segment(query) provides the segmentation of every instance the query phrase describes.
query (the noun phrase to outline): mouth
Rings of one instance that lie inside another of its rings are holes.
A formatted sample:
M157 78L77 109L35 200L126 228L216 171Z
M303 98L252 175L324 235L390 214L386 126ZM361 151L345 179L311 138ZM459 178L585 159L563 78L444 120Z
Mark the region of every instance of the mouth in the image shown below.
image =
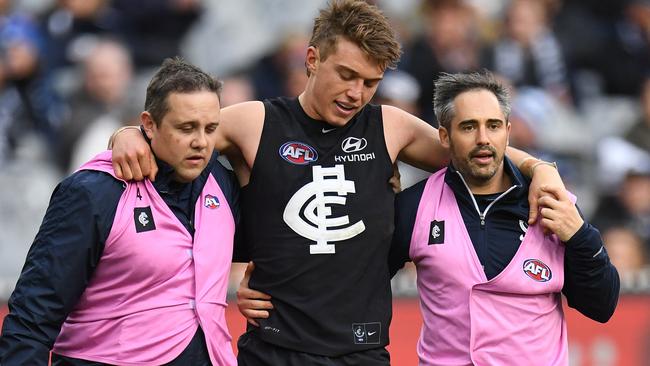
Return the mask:
M197 165L202 164L205 160L205 158L203 156L199 155L194 155L187 157L185 160L192 165Z
M336 101L335 102L338 110L344 115L349 115L355 112L357 108L355 105Z
M494 155L492 152L488 151L482 151L471 155L471 160L480 165L486 165L491 163L494 159Z

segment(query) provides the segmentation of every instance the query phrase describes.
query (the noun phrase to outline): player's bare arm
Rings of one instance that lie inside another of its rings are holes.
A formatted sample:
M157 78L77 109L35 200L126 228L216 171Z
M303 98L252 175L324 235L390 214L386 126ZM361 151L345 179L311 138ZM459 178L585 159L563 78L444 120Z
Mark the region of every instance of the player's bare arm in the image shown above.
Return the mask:
M216 132L218 136L214 147L228 157L241 185L247 184L250 174L250 168L253 164L262 132L264 117L264 107L262 102L245 102L224 108L221 113L221 120ZM150 148L138 130L124 130L113 137L113 165L118 177L128 180L141 180L145 177L154 180L158 169Z
M257 101L252 101L233 105L222 109L221 114L221 123L218 129L224 138L219 143L216 148L219 152L227 156L237 176L239 183L243 186L248 183L259 145L263 128L265 114L264 103Z

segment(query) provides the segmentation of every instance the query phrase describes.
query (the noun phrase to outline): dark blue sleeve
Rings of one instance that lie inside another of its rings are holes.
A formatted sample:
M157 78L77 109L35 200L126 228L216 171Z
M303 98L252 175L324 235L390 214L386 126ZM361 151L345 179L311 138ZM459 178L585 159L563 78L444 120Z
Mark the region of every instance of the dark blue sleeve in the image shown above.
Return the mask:
M236 226L234 241L233 255L232 262L248 262L250 257L247 252L243 243L241 228L240 199L240 187L235 175L234 172L226 168L218 161L213 169L213 173L227 200L230 206Z
M3 366L16 365L46 365L51 349L63 323L85 289L102 254L104 243L110 230L120 196L123 190L122 183L101 172L81 171L72 175L58 185L54 192L40 228L29 251L16 287L9 300L9 313L5 318L0 339L0 362Z
M410 243L419 203L426 183L426 179L397 194L395 201L395 229L388 259L390 275L393 277L399 269L403 267L405 263L411 260L409 255Z
M594 227L585 221L580 229L566 243L564 267L565 275L565 282L562 292L566 296L568 305L588 317L602 323L607 322L613 314L617 304L619 295L620 283L618 272L612 264L604 247L600 232Z

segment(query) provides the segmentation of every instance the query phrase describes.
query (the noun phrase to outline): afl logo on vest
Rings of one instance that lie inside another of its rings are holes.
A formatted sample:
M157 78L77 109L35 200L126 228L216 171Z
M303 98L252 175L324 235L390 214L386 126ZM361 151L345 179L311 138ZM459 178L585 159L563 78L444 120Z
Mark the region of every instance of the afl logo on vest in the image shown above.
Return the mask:
M527 259L523 265L523 270L526 275L532 279L539 282L545 282L549 281L552 277L552 273L550 268L544 263L538 259Z
M308 145L300 142L291 141L285 143L280 147L279 152L280 156L286 161L298 165L304 165L317 161L318 155L315 149Z

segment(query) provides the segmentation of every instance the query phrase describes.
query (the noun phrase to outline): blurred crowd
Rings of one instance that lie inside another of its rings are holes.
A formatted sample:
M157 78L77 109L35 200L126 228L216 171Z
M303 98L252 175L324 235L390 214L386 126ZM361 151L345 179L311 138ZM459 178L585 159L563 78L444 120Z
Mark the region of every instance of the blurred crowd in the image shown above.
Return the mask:
M105 147L111 132L124 124L136 124L144 102L146 83L163 58L180 55L225 80L222 105L282 95L299 95L306 81L304 58L313 17L326 0L136 0L0 0L0 245L0 299L8 282L12 287L56 182ZM650 0L372 0L391 18L405 51L398 69L388 71L377 92L375 102L396 105L436 125L432 107L433 81L440 72L464 72L488 68L511 87L513 98L511 145L550 161L557 161L568 188L580 197L578 205L589 220L602 230L610 256L623 275L648 266L650 247ZM401 166L404 188L425 175L413 168Z

